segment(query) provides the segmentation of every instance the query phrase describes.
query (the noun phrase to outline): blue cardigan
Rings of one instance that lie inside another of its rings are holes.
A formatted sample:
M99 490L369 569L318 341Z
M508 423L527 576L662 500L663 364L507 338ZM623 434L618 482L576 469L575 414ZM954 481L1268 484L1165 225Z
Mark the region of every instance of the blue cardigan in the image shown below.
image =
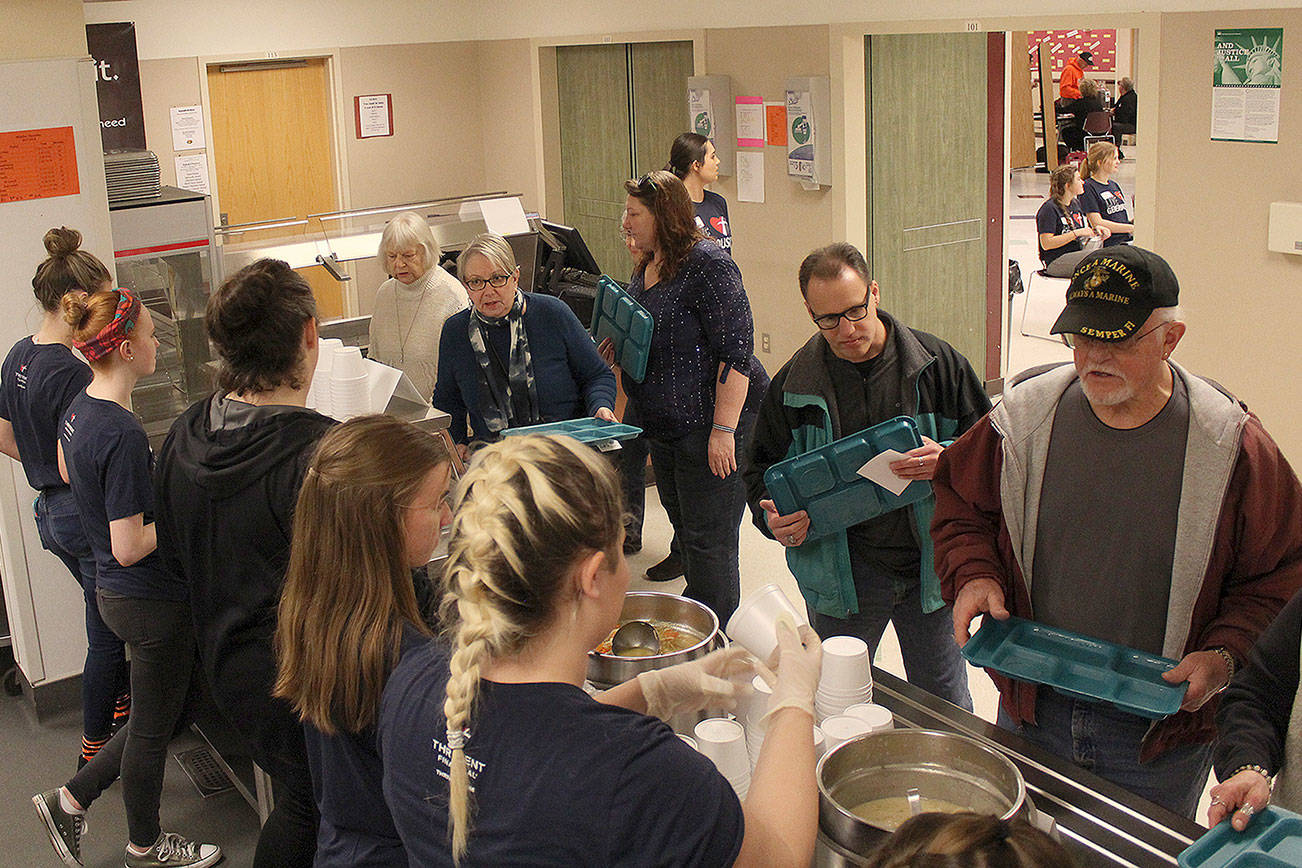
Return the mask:
M598 408L614 408L616 388L614 374L597 352L594 342L569 307L556 297L529 293L524 318L538 395L538 408L545 423L592 415ZM450 317L444 324L439 345L438 375L432 399L433 407L451 414L451 433L455 442L464 443L470 438L467 433L467 416L474 440L493 440L480 411L487 398L480 395L478 363L469 341L470 309L463 310ZM489 343L503 360L510 358L509 328L504 325L486 329Z

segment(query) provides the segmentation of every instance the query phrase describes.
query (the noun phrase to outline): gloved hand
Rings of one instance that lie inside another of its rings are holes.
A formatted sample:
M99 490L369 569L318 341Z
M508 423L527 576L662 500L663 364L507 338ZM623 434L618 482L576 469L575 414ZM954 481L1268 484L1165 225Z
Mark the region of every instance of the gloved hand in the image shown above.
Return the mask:
M821 673L822 642L812 627L800 624L798 633L788 619L779 619L777 626L777 635L779 647L776 675L769 681L773 694L763 720L765 724L772 715L784 708L798 708L814 716L814 699Z
M666 721L678 713L711 709L734 710L739 697L750 688L750 682L756 670L756 661L744 648L734 645L728 648L714 651L699 659L656 670L640 673L636 678L646 701L647 713Z

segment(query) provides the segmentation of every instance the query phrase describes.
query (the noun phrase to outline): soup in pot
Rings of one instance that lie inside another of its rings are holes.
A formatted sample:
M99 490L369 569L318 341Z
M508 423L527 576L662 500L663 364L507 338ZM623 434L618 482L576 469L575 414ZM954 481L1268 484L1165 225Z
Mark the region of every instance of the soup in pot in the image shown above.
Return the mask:
M683 651L693 647L703 641L704 636L683 626L655 619L647 620L655 630L660 642L661 655ZM626 621L621 621L594 650L597 654L612 655L612 639L615 633ZM644 649L632 649L634 653L617 656L635 657L640 656L652 656Z
M907 798L902 795L866 801L850 809L855 816L877 827L890 831L894 831L912 816ZM925 797L921 797L921 812L959 813L970 809L944 800Z

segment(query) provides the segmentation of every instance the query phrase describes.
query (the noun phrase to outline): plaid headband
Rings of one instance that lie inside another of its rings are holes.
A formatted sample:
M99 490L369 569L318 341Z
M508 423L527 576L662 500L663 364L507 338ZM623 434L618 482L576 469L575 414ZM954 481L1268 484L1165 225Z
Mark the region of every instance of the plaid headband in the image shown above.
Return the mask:
M140 315L141 309L141 300L126 289L118 288L119 301L111 321L87 342L75 341L74 345L88 360L93 362L108 356L128 338Z

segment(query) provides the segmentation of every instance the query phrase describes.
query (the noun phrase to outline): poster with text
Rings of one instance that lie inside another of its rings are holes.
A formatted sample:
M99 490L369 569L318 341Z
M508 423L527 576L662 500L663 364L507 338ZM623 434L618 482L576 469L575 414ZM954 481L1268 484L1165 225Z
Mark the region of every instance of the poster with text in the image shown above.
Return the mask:
M703 88L689 88L688 94L689 110L692 131L713 140L715 129L710 98L710 90Z
M1216 29L1214 40L1211 140L1277 143L1282 79L1282 50L1283 28Z
M131 22L86 25L87 47L94 62L103 151L144 149L146 145L135 28Z
M788 147L787 174L792 177L805 178L812 178L814 170L814 122L812 114L812 103L809 91L790 91L786 91L786 111L788 127Z

